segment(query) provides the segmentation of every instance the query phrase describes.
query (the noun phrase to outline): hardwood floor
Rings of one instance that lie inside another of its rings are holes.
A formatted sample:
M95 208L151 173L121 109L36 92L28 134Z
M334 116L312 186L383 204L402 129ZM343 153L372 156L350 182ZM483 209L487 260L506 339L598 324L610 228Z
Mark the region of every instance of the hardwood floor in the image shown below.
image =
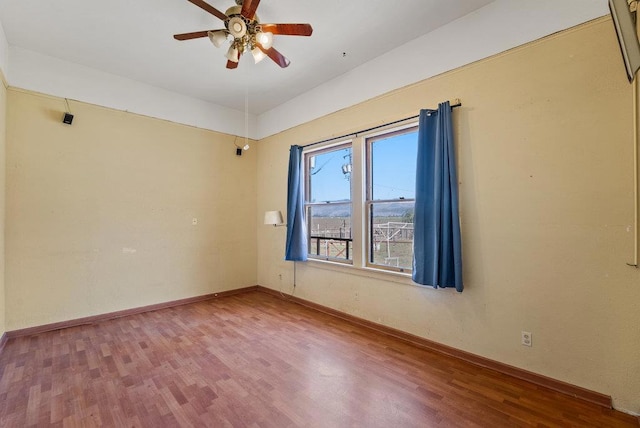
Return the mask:
M37 335L10 339L0 357L0 427L52 426L108 426L149 427L182 426L239 427L403 427L454 426L475 427L549 426L638 426L636 418L420 348L308 308L256 291Z

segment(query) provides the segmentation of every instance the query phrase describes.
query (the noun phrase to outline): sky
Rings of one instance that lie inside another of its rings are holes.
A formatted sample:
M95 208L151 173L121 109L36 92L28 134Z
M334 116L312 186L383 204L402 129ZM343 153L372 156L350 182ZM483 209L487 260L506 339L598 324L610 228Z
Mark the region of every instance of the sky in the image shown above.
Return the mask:
M373 199L376 200L404 198L411 199L415 197L415 177L417 146L417 131L374 141L372 146L373 184ZM315 164L311 171L311 193L310 198L311 202L328 201L350 200L350 182L343 173L343 166L350 163L351 148L347 148L324 153L314 156Z

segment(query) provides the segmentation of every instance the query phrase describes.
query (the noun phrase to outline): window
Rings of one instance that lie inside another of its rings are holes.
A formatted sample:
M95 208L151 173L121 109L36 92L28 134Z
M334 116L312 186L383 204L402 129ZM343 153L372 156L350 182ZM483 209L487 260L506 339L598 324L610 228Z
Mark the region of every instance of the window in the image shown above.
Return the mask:
M352 242L352 193L351 189L352 157L351 144L344 144L337 147L312 152L305 155L306 189L306 200L305 207L308 226L309 247L308 251L310 256L330 260L348 262L352 260L353 249Z
M409 125L356 137L352 140L317 149L307 149L304 154L305 174L305 206L308 234L309 258L350 264L362 268L373 268L405 273L411 271L413 259L413 224L415 193L415 179L418 126L414 123Z
M366 141L367 165L366 207L367 221L367 264L379 267L393 268L400 271L411 270L413 258L413 227L417 146L417 127L368 138Z

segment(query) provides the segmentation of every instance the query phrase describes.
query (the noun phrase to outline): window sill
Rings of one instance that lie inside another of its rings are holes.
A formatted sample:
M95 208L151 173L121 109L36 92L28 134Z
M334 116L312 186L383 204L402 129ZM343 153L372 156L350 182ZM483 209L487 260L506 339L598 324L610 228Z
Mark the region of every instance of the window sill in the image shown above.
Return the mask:
M373 268L369 267L359 267L349 264L313 258L309 258L308 263L310 267L344 273L352 275L370 278L384 281L397 283L406 285L421 286L412 281L411 273L406 273Z

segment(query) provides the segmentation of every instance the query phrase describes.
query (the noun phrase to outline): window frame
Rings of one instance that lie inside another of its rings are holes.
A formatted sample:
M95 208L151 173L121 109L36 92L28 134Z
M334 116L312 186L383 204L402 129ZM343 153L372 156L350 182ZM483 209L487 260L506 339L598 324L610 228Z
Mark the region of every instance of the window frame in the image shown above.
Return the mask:
M304 176L304 210L306 222L308 258L312 260L318 260L349 265L354 265L354 241L353 237L354 221L354 193L352 177L353 177L353 166L350 175L350 199L347 201L338 201L334 202L330 201L311 202L311 176L310 169L311 158L322 154L349 148L353 160L353 140L343 140L339 142L303 152ZM339 258L319 255L311 253L312 245L312 228L310 212L313 207L329 206L327 205L350 205L351 218L351 238L346 241L346 256L351 258ZM349 246L352 248L350 253Z
M373 218L372 213L373 206L377 204L394 203L412 203L415 208L415 198L408 198L400 197L396 199L373 199L373 172L372 146L375 142L393 137L418 131L418 123L413 123L397 128L388 129L369 135L363 137L365 149L365 172L366 177L363 210L363 215L365 222L365 245L363 257L365 263L365 267L391 271L401 273L411 272L411 268L397 267L375 263L372 261L373 257Z
M309 163L310 156L338 149L342 146L351 147L352 158L351 185L351 236L352 242L351 260L337 259L312 254L308 253L308 259L318 267L333 270L343 270L347 272L357 272L361 275L381 278L385 277L389 280L404 284L414 284L411 280L411 268L399 268L371 263L368 262L371 241L369 237L370 219L369 199L370 175L372 169L370 165L367 147L367 140L377 140L386 138L390 135L411 132L418 129L419 124L417 118L412 118L403 123L394 122L382 127L377 127L373 130L350 135L343 138L315 146L306 148L303 152L305 203L304 207L305 211L308 245L311 245L311 224L308 214L310 182ZM415 203L415 198L401 200ZM327 205L324 203L315 203L315 205ZM382 200L374 202L385 202Z

